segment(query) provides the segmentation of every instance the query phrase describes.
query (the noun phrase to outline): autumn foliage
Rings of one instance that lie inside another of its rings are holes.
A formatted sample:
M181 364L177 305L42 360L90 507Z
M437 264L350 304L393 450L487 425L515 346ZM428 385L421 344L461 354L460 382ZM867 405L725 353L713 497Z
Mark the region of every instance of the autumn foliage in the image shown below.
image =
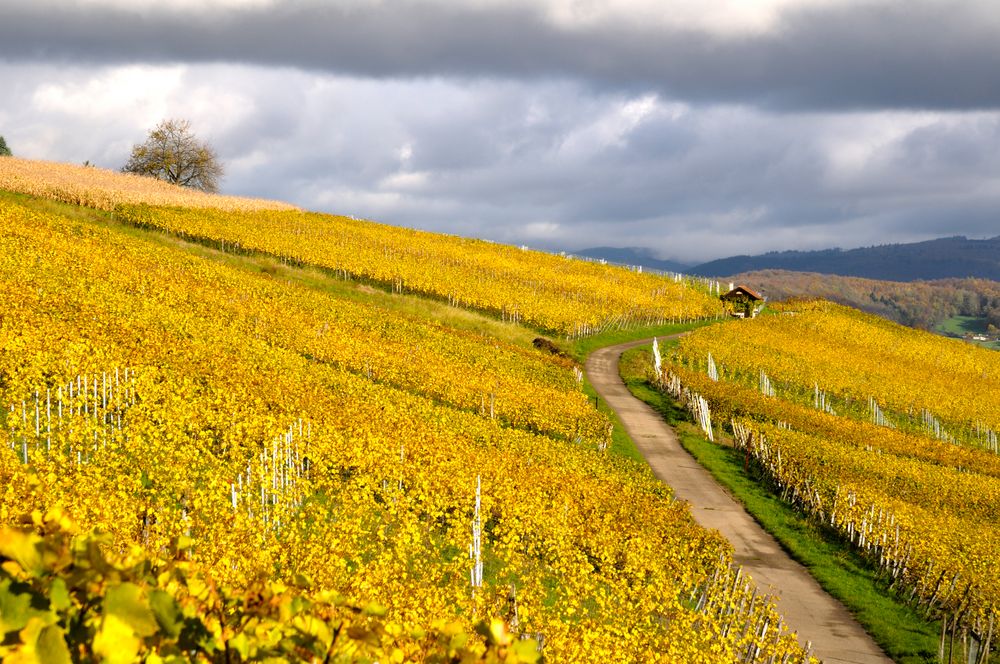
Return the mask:
M705 328L683 338L660 380L662 386L683 387L707 399L714 421L733 430L736 443L786 498L830 527L865 554L900 595L941 620L951 638L967 644L967 653L988 652L1000 614L1000 584L994 568L1000 547L1000 460L995 435L1000 418L1000 354L907 328L824 301L785 304L777 315ZM707 365L714 366L718 381L708 377ZM774 396L761 393L765 381Z
M100 178L59 189L55 195L115 209L115 219L94 223L5 197L0 202L0 524L0 599L38 608L2 624L6 653L78 651L81 657L105 654L110 638L127 644L124 659L185 654L206 660L331 656L331 661L529 661L538 654L554 661L651 660L706 662L805 658L793 636L781 630L773 607L732 568L732 548L716 533L703 530L648 470L608 454L606 421L587 403L568 360L334 296L192 254L177 243L122 227L118 196L142 198L140 190L101 189ZM437 265L438 292L449 292L465 264L445 260L448 240L415 234L393 242L385 226L367 233L362 223L352 252L415 270L404 249L409 246ZM568 325L597 305L577 295L593 274L555 257L538 261L538 292L553 325ZM494 276L473 285L479 292L524 278L529 252L505 272L502 251L476 245L474 253L494 265ZM171 208L148 211L155 225L216 223L229 230L249 212L229 217ZM297 222L327 229L328 219L274 212L256 217L304 247ZM693 317L702 295L660 279L665 310ZM483 584L472 587L470 553L477 483L481 485Z

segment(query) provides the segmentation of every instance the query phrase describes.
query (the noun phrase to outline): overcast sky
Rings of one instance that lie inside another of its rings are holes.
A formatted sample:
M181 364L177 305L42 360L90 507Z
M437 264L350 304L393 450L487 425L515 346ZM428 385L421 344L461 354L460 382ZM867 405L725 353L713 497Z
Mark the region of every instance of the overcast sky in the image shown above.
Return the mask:
M911 241L958 234L982 238L1000 234L1000 7L995 0L468 0L348 0L340 2L257 0L0 0L0 133L18 156L120 167L153 125L166 117L189 118L198 136L211 140L226 166L224 192L286 200L307 208L548 249L577 249L598 245L650 247L658 256L692 263L738 253Z

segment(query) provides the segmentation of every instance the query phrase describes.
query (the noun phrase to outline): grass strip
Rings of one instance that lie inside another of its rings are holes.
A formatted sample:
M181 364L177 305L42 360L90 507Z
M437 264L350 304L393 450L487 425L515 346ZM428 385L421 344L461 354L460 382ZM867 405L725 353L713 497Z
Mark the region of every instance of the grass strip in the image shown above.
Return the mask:
M613 329L594 335L585 337L563 344L565 350L569 355L582 364L590 353L601 348L631 341L655 337L663 337L717 323L716 319L708 319L691 322L643 325L625 329Z

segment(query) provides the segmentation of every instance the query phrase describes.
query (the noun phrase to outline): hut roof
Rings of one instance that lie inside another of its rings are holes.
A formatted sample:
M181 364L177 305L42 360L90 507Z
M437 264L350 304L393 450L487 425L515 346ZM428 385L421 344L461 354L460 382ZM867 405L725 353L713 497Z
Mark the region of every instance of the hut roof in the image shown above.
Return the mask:
M764 297L760 294L746 286L739 285L721 296L721 300L729 300L743 297L758 301L763 301Z

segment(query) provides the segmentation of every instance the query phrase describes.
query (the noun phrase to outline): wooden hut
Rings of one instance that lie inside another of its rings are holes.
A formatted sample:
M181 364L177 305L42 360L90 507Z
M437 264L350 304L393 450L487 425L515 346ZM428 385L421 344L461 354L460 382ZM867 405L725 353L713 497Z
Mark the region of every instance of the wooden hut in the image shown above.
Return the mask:
M741 285L738 285L719 297L725 304L727 309L732 316L742 318L754 318L762 310L765 299L762 295L747 286Z

